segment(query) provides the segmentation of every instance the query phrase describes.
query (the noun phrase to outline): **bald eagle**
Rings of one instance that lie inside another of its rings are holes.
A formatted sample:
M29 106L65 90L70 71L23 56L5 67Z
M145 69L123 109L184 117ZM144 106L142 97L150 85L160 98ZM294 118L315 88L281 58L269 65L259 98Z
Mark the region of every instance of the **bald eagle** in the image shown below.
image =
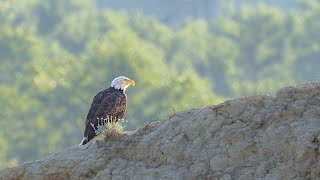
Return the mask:
M92 102L86 119L85 126L84 137L79 146L82 146L86 144L96 136L95 130L100 122L101 124L101 120L108 120L108 122L116 122L123 119L126 110L127 102L127 97L125 93L126 88L131 85L134 86L135 82L127 77L122 76L115 78L112 82L110 87L100 92L94 97Z

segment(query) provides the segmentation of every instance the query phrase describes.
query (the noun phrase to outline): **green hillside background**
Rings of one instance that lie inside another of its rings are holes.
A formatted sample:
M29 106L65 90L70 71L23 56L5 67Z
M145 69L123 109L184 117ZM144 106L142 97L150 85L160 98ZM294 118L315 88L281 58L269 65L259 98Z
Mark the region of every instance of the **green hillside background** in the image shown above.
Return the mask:
M259 93L267 93L271 95L280 87L318 80L320 67L320 0L298 1L293 5L285 8L273 4L255 3L235 3L231 1L217 3L215 7L218 11L212 18L187 17L177 22L171 20L169 25L162 20L137 10L131 11L110 9L106 4L102 9L91 1L66 0L9 0L0 1L0 108L0 168L44 157L49 154L79 143L82 138L85 118L93 96L99 91L108 87L113 78L124 75L136 81L136 86L128 88L127 93L129 102L124 124L126 130L134 130L148 122L162 119L177 111L217 104L231 98Z

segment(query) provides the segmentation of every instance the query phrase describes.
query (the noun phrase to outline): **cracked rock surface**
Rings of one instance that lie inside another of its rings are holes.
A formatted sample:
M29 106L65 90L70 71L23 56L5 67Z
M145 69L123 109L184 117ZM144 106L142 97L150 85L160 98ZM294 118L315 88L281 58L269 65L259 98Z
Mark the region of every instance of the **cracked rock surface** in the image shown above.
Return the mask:
M168 120L144 127L131 136L117 137L98 142L86 150L81 150L76 145L37 161L10 168L6 168L0 171L0 179L317 179L320 175L320 83L310 83L294 87L288 87L281 89L276 93L276 97L265 95L257 95L230 100L218 105L176 113L170 116Z

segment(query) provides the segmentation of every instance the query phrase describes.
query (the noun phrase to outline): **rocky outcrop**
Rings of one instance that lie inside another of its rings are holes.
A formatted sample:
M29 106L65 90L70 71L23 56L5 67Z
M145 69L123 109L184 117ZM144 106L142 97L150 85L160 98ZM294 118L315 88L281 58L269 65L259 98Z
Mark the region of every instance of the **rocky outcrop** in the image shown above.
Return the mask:
M315 179L320 176L320 93L320 83L311 83L295 87L289 87L281 89L276 93L276 97L265 95L258 95L231 100L218 105L176 113L170 116L167 120L146 126L134 134L122 137L116 137L98 142L90 148L82 150L75 146L39 160L11 168L7 168L0 171L0 179L128 179L260 179Z

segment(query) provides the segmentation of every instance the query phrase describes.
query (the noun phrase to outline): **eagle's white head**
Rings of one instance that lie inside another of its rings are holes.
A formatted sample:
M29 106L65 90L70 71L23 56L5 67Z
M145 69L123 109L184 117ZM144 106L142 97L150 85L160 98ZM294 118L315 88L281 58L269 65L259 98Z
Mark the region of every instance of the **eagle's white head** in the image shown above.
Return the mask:
M112 87L116 89L122 90L125 91L127 87L131 86L130 85L134 86L135 84L136 83L132 80L124 76L120 76L116 78L112 81L111 86Z

